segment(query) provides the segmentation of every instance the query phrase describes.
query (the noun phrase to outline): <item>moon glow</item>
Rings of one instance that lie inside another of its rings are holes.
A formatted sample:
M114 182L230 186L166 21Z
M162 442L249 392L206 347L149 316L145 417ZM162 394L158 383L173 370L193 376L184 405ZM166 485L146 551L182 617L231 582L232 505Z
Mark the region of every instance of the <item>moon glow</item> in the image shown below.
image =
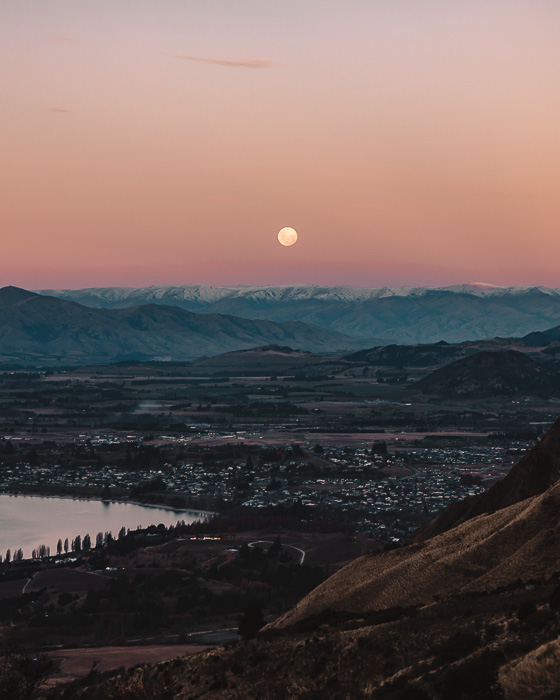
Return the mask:
M284 227L279 231L278 236L278 240L281 245L286 246L291 246L295 244L298 239L298 235L294 228L288 227Z

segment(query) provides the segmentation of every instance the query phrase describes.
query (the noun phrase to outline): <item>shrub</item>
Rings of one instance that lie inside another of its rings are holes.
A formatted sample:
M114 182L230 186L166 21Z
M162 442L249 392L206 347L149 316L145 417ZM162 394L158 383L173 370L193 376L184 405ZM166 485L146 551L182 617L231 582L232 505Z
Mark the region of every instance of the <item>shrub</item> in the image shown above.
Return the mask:
M521 604L517 612L517 616L519 620L524 620L537 612L537 609L535 603L531 601L526 601Z
M448 671L443 680L443 697L458 700L493 700L502 697L502 692L496 685L498 670L505 660L503 653L496 650L485 650L478 656L467 660Z
M435 652L444 663L448 663L454 660L467 656L479 647L481 642L481 638L479 633L467 631L459 631L436 647Z
M549 605L552 610L557 611L560 609L560 586L557 586L552 593L549 599Z
M505 666L500 672L500 682L506 693L507 700L526 700L530 698L534 700L553 700L558 697L558 689L560 682L560 643L556 640L540 646L520 659Z
M246 639L253 638L264 625L264 618L261 609L256 604L252 604L247 607L245 612L239 623L239 627L238 629L239 635Z

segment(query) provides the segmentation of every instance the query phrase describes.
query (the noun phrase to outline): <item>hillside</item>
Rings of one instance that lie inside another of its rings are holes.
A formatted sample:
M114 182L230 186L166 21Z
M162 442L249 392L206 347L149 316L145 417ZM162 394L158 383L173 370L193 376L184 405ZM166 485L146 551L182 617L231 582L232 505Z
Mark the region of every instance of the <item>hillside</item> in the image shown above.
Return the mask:
M302 374L317 375L323 375L339 371L351 365L347 362L336 358L324 357L307 351L295 350L287 346L268 345L223 354L211 357L200 358L192 362L190 368L193 374L206 374L238 376Z
M452 362L437 370L415 383L414 389L426 395L436 395L440 397L454 399L509 397L520 398L530 396L545 398L552 396L560 396L560 373L528 357L522 353L511 350L491 351L480 352Z
M414 541L422 541L448 530L472 518L482 514L494 512L530 497L544 493L560 479L560 419L558 419L542 440L525 455L502 480L493 485L489 490L477 496L453 504L431 522L415 533Z
M560 418L545 435L517 464L506 477L482 494L455 504L419 532L412 545L372 557L364 557L355 561L316 589L295 608L273 625L284 627L327 608L364 613L367 609L425 602L437 594L444 595L463 589L487 589L512 581L512 577L537 578L551 575L560 568L560 563L554 551L560 517Z
M527 591L524 584L493 592L456 595L430 604L373 611L364 616L329 612L290 630L268 630L255 639L120 674L107 682L77 690L77 696L95 700L162 698L218 700L301 698L307 700L369 698L379 700L556 700L559 680L560 643L557 638L557 589L554 582L547 581Z
M47 294L93 307L121 308L149 303L171 305L195 312L228 314L255 319L267 319L277 322L297 320L316 325L360 339L362 345L433 343L442 340L453 343L484 338L522 336L532 332L544 331L560 323L560 290L543 287L500 287L476 283L443 288L415 287L383 288L367 288L343 286L325 287L310 285L216 287L197 285L133 288L94 288L78 290L41 290ZM372 338L381 339L371 343Z
M456 343L449 343L442 341L427 344L397 345L393 344L363 349L343 357L350 362L366 363L375 366L402 367L438 367L480 352L490 352L512 350L523 353L548 363L553 363L551 356L555 354L559 344L549 333L553 331L533 333L523 338L494 338Z
M511 505L473 518L429 540L359 558L323 582L291 610L261 631L256 639L121 674L108 681L77 686L77 696L86 698L159 697L216 699L221 698L369 698L383 700L555 700L560 686L560 562L557 554L560 543L560 483L557 479L560 448L560 420L543 439L513 470L509 479L510 497L516 499ZM527 498L524 483L534 478L542 492Z
M0 288L0 362L14 361L29 363L61 362L67 365L110 362L122 360L190 360L203 356L271 344L287 345L312 352L331 352L355 347L356 343L346 336L298 321L279 323L263 320L252 321L244 318L215 314L197 314L176 307L151 304L120 309L97 309L12 287Z
M531 333L524 337L523 340L526 344L546 346L560 341L560 326L556 326L545 330L544 331Z
M344 359L350 362L365 363L374 366L403 367L423 367L440 366L477 352L479 348L471 343L450 344L444 341L430 344L398 345L394 344L364 349L347 355ZM485 342L480 340L481 344Z
M507 585L518 578L529 579L540 579L552 576L560 566L555 552L560 543L560 532L555 531L560 521L560 484L556 483L545 493L514 504L497 512L476 517L448 531L429 540L377 555L365 556L353 562L318 587L287 614L274 623L272 627L288 627L327 610L342 611L364 615L373 610L432 602L435 597L442 597L467 591L486 591Z

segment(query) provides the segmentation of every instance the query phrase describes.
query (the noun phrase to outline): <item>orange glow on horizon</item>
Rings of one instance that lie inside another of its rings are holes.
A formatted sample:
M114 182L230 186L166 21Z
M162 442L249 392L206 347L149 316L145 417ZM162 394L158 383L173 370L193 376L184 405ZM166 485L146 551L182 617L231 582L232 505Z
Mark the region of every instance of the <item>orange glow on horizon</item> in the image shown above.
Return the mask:
M3 166L0 178L2 248L0 282L29 288L196 283L216 284L341 283L368 286L457 283L479 279L497 284L560 284L555 260L560 254L560 131L560 49L554 29L560 16L560 7L547 1L498 0L490 6L471 0L459 5L433 0L413 6L404 0L385 3L287 1L278 6L241 2L236 10L223 0L199 4L167 0L138 4L129 0L82 4L61 0L53 5L32 0L7 7L0 31L3 63ZM275 235L287 220L305 234L285 257Z

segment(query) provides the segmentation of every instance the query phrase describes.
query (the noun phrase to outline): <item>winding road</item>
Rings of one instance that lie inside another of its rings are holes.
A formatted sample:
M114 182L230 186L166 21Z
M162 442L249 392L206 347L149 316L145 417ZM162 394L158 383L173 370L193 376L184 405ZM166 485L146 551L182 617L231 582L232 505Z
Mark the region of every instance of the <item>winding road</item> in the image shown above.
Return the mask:
M295 545L282 544L281 546L284 548L290 548L296 551L300 556L298 563L299 565L303 565L306 554L305 551L294 546ZM251 547L260 545L264 544L265 545L271 545L274 543L271 541L257 541L249 543L248 542L248 546Z

